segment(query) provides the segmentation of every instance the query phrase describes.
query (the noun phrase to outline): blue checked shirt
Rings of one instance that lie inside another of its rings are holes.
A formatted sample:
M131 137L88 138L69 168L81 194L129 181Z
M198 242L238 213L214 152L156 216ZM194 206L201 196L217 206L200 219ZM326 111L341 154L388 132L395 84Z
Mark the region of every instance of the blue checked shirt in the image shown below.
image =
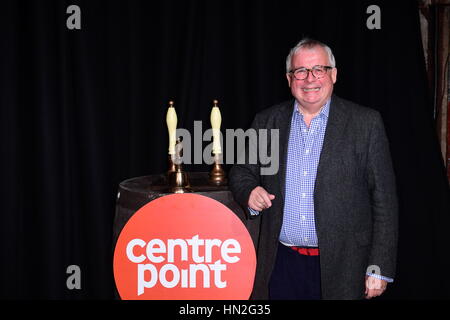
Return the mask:
M318 243L315 225L314 208L314 192L315 180L326 129L330 106L330 99L323 107L317 116L312 119L308 128L299 110L297 101L295 102L293 113L291 120L291 126L288 147L285 192L286 197L284 207L283 222L279 239L284 244L290 246L313 247L318 247ZM393 279L372 273L366 274L393 283ZM259 214L259 212L248 208L252 215Z
M284 209L283 222L279 240L284 244L305 247L318 247L318 241L315 227L314 212L314 188L317 170L325 134L326 127L329 113L329 106L330 102L328 101L321 110L319 114L312 119L309 128L304 121L303 116L299 111L297 101L294 105L294 109L291 121L291 127L288 146L286 173L285 196L286 194Z

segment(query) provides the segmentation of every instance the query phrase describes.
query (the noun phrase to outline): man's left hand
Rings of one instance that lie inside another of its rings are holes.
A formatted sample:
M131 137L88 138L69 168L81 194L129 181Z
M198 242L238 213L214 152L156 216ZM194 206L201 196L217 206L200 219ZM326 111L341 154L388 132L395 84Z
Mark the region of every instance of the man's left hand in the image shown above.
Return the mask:
M365 287L366 287L365 294L365 298L368 299L379 296L386 290L387 285L387 281L379 279L374 277L368 276L366 276Z

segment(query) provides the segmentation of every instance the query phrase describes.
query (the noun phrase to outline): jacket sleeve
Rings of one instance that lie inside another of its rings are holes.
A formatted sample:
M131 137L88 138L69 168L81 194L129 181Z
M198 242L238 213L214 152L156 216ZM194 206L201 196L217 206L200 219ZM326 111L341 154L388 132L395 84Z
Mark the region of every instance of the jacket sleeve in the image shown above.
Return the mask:
M261 120L257 114L252 123L250 129L246 132L251 136L246 140L244 150L238 150L238 159L236 164L231 169L229 175L229 187L235 199L245 210L248 214L248 202L249 196L252 190L261 184L260 177L260 171L261 167L259 162L257 144L258 146L258 129L261 128ZM250 137L254 135L253 138Z
M391 159L388 140L386 136L382 120L380 114L377 112L373 122L369 140L368 159L368 182L371 199L373 230L372 246L369 261L369 266L376 266L382 275L394 279L396 262L398 230L398 207L394 172Z

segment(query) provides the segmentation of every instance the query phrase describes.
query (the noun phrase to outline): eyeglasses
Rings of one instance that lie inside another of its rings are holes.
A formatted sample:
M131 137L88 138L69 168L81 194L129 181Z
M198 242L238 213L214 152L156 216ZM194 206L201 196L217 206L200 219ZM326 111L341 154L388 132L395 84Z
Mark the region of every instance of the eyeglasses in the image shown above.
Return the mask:
M309 74L309 72L312 72L313 76L317 79L323 78L329 69L333 69L333 67L329 66L318 65L314 66L310 69L304 67L298 68L289 72L293 75L296 80L303 80L307 78Z

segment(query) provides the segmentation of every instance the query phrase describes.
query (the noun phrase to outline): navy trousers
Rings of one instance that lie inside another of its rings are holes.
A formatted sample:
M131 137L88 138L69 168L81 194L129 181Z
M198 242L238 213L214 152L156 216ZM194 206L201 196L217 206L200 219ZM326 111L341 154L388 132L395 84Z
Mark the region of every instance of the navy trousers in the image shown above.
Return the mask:
M317 300L321 299L320 270L320 256L311 256L303 255L280 243L278 249L276 261L269 284L269 299L274 300Z

